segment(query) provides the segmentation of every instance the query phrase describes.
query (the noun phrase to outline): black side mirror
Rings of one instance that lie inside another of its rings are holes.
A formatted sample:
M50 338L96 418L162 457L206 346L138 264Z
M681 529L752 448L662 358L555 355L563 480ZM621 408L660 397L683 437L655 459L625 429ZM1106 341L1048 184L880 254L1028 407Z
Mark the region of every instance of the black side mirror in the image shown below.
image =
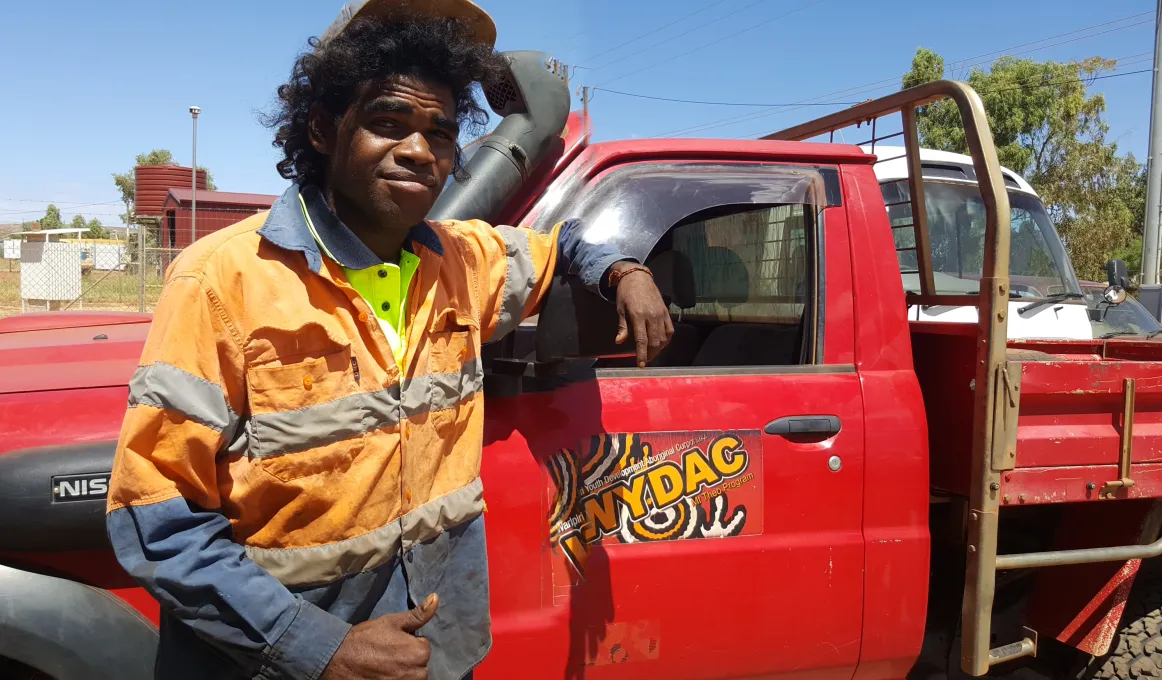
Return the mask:
M1127 290L1130 285L1127 267L1123 260L1109 260L1107 264L1107 275L1109 286L1103 292L1103 297L1110 305L1117 305L1122 303L1128 295Z
M1130 282L1127 267L1124 261L1115 259L1107 262L1107 270L1108 284L1112 287L1116 287L1126 289L1130 288Z

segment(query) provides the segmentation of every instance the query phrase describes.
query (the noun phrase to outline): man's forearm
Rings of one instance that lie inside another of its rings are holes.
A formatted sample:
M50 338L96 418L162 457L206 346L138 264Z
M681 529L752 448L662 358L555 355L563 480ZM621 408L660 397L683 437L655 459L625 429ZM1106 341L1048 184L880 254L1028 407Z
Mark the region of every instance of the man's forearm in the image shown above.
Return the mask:
M161 603L163 609L193 629L252 675L264 668L274 670L276 677L310 680L318 678L351 627L347 623L292 594L279 581L245 556L243 547L233 541L230 523L221 514L196 508L180 497L155 503L116 509L107 516L107 528L119 563Z
M562 224L558 236L558 270L577 276L582 283L608 300L614 299L612 289L609 285L609 276L611 268L615 263L623 261L638 262L635 258L627 256L614 246L609 244L588 242L581 238L581 222L577 220L569 220Z

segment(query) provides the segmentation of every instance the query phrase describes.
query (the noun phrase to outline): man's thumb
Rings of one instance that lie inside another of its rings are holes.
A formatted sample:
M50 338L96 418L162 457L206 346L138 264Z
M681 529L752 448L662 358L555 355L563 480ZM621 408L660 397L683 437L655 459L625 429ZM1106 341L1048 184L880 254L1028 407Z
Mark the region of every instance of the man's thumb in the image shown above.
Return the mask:
M439 603L439 599L437 593L431 593L422 604L410 610L405 616L400 629L413 634L430 621L435 615L438 609Z

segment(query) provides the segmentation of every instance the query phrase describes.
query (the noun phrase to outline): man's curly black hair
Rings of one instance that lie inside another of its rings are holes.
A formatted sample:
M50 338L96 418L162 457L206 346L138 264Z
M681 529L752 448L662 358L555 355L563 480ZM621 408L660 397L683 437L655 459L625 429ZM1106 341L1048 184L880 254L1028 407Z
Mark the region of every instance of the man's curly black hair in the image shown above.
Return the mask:
M273 146L283 149L284 158L276 164L281 177L305 184L323 185L327 162L326 156L317 152L310 143L308 127L311 107L318 104L338 121L355 101L363 84L395 76L416 76L448 86L455 101L457 121L462 131L471 134L481 132L490 118L476 98L472 84L497 82L508 74L507 61L489 47L473 40L472 34L462 22L445 18L355 19L337 36L323 43L312 37L308 43L313 49L299 56L294 65L290 80L279 87L277 108L264 122L276 130ZM462 155L458 144L453 173L457 179L464 179Z

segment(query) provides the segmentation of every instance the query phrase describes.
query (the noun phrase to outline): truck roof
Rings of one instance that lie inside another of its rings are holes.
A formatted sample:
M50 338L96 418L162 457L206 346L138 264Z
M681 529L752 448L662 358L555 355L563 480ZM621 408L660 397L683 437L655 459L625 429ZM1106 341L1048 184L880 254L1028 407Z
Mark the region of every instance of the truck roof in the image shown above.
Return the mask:
M692 157L704 157L715 160L747 160L752 158L766 160L781 160L800 163L846 163L871 164L876 161L856 145L808 142L755 140L670 138L666 139L644 139L601 142L588 145L589 153L599 166L641 158L664 161L669 158L686 160Z
M932 149L921 148L920 152L921 162L924 167L926 177L976 182L972 158L968 155ZM908 178L908 171L904 147L897 146L875 145L874 154L879 160L875 167L877 179L882 182ZM1032 186L1021 176L1010 169L1002 167L1001 171L1004 176L1006 185L1026 193L1037 195ZM872 147L864 146L860 149L867 154L872 154Z

